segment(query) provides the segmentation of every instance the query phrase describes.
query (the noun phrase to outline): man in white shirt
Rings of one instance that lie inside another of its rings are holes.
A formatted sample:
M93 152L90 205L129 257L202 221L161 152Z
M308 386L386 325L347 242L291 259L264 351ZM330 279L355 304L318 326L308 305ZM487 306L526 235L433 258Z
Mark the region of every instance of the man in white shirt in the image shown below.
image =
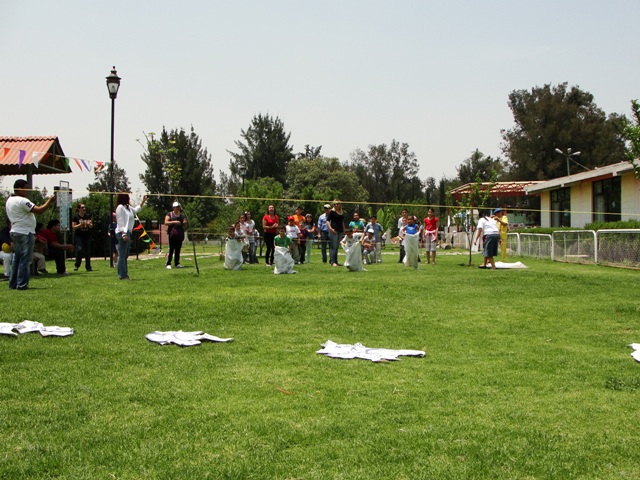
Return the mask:
M14 253L9 284L9 289L22 290L28 289L33 250L35 239L35 231L36 223L35 214L40 214L47 210L55 198L55 194L49 197L43 205L38 206L34 204L27 198L28 182L22 178L14 182L14 195L8 198L5 207L6 213L11 223L10 237L13 242Z

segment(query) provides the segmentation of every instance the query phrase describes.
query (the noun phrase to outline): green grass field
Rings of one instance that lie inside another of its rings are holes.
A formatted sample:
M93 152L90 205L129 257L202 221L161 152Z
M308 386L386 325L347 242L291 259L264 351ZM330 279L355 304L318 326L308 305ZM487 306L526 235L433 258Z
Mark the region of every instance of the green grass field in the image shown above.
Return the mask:
M640 342L638 271L520 259L530 268L522 271L488 271L464 266L467 256L438 254L438 265L411 270L399 265L395 254L361 274L322 265L316 250L311 265L298 266L299 275L276 275L261 263L237 272L224 271L218 258L200 258L198 276L187 247L184 270L165 270L163 259L129 260L132 282L120 282L106 261L95 261L93 272L76 271L64 279L54 275L32 278L30 291L18 292L2 287L2 321L17 323L26 319L75 328L74 337L48 339L36 334L0 338L0 478L117 479L569 479L637 479L640 473L637 426L640 422L640 366L631 358L628 343ZM339 343L360 342L367 346L426 350L427 356L377 364L362 360L335 360L315 353L328 338ZM160 346L144 339L152 330L199 330L235 341L194 347Z

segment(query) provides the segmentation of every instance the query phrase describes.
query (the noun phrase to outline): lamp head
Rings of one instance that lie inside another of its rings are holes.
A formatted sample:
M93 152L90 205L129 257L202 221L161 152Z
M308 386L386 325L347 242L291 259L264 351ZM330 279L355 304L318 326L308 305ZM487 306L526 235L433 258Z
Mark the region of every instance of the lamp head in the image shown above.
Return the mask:
M110 99L116 99L118 92L121 78L117 76L117 72L114 65L110 75L106 79L107 86L109 93Z

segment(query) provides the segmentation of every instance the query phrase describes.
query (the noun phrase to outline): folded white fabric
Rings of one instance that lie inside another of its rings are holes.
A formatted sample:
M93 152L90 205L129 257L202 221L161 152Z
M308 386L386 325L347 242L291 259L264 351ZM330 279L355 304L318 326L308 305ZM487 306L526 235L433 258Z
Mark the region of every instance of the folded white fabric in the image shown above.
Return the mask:
M69 327L49 326L44 326L42 323L25 320L18 324L0 323L0 334L3 334L17 336L17 334L21 334L33 332L39 332L43 336L69 336L74 334L74 329Z
M397 360L399 356L413 356L424 357L426 352L418 350L407 350L405 349L399 350L379 348L369 348L364 346L360 343L353 344L338 344L330 340L321 345L323 348L315 353L326 355L331 358L350 359L358 358L368 360L375 362Z
M168 331L164 332L158 331L147 334L145 338L160 345L175 344L181 346L191 346L200 345L202 341L221 342L229 342L233 340L233 338L222 338L205 333L201 331L186 332L182 331Z
M496 269L524 269L529 268L521 262L520 261L511 263L510 263L499 261L495 262Z
M634 351L631 355L636 361L640 362L640 344L638 343L633 343L628 346L634 349Z

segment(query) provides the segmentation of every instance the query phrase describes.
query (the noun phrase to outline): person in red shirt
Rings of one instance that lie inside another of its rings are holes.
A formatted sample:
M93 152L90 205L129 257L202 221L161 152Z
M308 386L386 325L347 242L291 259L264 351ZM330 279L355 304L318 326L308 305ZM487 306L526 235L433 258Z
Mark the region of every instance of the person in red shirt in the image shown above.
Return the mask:
M429 208L427 217L424 220L424 233L423 231L427 263L436 263L436 252L438 232L438 226L439 218L435 217L433 208Z
M48 222L47 228L40 231L40 236L46 240L48 245L49 254L54 260L56 264L56 270L59 275L68 275L65 264L66 252L70 252L73 251L73 245L67 244L63 244L58 241L58 235L60 231L60 221L56 219L53 219Z
M279 225L279 219L277 214L273 205L269 205L267 213L263 216L262 223L264 240L266 247L265 260L265 264L269 266L273 265L275 252L274 247L274 241Z

